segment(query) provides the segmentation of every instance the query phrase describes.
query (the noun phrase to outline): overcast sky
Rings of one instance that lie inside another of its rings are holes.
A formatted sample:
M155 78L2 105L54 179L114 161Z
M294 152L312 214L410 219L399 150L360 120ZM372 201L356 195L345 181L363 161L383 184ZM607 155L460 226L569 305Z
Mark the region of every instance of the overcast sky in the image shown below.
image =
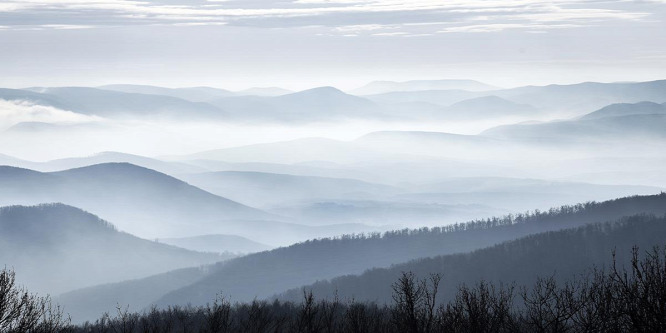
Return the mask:
M666 1L642 1L440 0L152 0L3 0L0 4L0 86L8 87L134 83L180 86L205 85L238 90L251 86L279 86L294 89L323 85L334 85L344 89L353 88L372 80L390 80L470 78L505 87L527 84L565 83L589 81L649 80L666 78Z

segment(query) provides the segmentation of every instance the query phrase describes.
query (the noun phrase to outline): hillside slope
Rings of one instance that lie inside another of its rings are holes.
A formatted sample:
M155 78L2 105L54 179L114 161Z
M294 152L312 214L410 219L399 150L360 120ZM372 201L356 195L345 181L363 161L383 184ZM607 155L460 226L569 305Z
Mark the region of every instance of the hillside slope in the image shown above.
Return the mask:
M0 265L15 268L20 281L34 291L55 294L91 285L144 277L178 268L211 263L229 258L230 255L204 254L146 240L116 230L114 226L96 216L74 207L61 204L47 204L36 206L10 206L0 208Z
M666 215L666 193L661 195L629 197L600 203L592 203L563 207L526 216L510 216L455 225L447 227L415 230L404 230L364 236L346 236L341 238L314 240L270 251L250 255L207 267L206 272L194 282L173 287L170 292L146 303L146 298L136 298L130 290L142 284L141 280L117 284L111 287L99 286L80 291L76 299L78 303L88 299L87 304L77 304L78 308L96 309L97 313L87 319L94 318L104 311L111 311L116 304L131 304L137 308L143 308L155 304L160 306L192 304L199 305L212 301L216 294L221 293L230 297L234 301L247 301L256 297L261 299L289 289L348 274L359 274L373 267L386 267L420 258L471 251L532 234L575 227L595 222L614 220L620 217L644 213ZM155 276L157 281L168 276Z
M451 255L420 259L383 269L373 269L356 276L344 276L303 287L321 298L330 298L337 297L359 301L372 301L382 303L391 302L391 284L398 279L402 272L410 271L421 277L426 277L432 273L439 273L444 277L439 296L441 302L447 302L452 300L458 287L462 284L472 285L482 280L496 284L527 286L533 285L537 276L546 277L553 276L561 282L586 274L593 267L610 267L613 251L617 252L617 258L620 266L628 264L628 258L632 247L636 246L645 251L650 250L654 246L666 246L666 216L659 217L644 215L637 215L614 222L593 224L582 227L533 235L469 253ZM288 291L278 297L284 299L298 301L302 300L302 288Z
M152 170L127 163L105 163L57 172L45 173L10 167L0 167L0 205L23 204L37 204L45 202L61 202L90 211L110 221L122 230L148 237L160 237L174 235L196 235L216 231L221 232L224 226L219 221L249 219L267 219L274 216L212 194L174 178Z
M233 260L211 269L211 273L199 282L168 294L157 302L162 305L187 303L202 304L210 300L210 296L222 290L237 300L250 300L256 297L266 297L277 290L300 286L306 283L328 278L332 275L357 274L371 267L383 267L417 258L470 251L531 234L579 226L589 223L612 220L625 216L643 213L666 214L666 194L652 196L632 197L605 202L563 207L527 216L499 218L440 228L388 232L381 236L377 234L366 237L350 236L337 239L314 240L267 252L255 254Z

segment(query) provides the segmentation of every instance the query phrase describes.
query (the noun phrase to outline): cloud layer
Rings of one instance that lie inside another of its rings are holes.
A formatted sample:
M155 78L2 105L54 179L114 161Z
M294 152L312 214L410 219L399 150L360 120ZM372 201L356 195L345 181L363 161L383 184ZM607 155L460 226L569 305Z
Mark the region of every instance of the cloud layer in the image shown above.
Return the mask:
M521 29L538 32L551 29L560 29L603 24L610 21L625 21L660 20L654 14L654 6L663 6L664 1L590 1L568 0L551 1L539 0L472 0L468 1L414 0L408 1L386 0L163 0L144 1L124 0L8 0L0 4L0 22L4 22L2 29L64 29L91 28L103 26L142 25L230 25L273 28L316 26L331 27L331 34L350 35L365 34L379 36L403 36L445 33L478 32L491 32L509 29Z

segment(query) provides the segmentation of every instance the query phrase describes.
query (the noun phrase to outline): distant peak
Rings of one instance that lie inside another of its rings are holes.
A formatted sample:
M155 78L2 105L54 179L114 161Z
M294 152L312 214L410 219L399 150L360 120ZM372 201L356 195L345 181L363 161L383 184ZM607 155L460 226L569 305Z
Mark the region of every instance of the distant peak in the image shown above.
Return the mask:
M300 93L318 93L337 94L345 94L344 92L334 87L330 86L321 86L323 87L318 87L306 90L299 92Z
M123 171L127 170L147 172L153 172L158 173L157 171L126 162L108 162L106 163L102 163L76 168L71 169L63 171L64 172L89 170L90 171Z
M636 103L617 103L606 106L598 110L581 117L581 119L595 119L609 117L631 115L661 114L666 114L666 108L664 105L649 101L644 101Z

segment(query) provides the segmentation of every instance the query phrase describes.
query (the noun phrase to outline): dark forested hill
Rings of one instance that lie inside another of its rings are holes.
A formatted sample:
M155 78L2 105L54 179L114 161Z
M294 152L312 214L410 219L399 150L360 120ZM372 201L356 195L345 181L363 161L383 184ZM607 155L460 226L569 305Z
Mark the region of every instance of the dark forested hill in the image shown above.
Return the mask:
M347 236L335 239L319 239L269 251L250 255L207 267L206 273L193 283L173 288L168 294L147 303L145 299L138 299L124 290L135 288L137 282L116 284L117 292L110 292L107 287L101 289L93 288L83 291L77 296L77 300L89 300L99 312L111 311L117 303L144 307L154 303L164 306L176 304L204 304L213 300L216 294L223 293L237 302L267 297L286 290L347 274L359 274L372 267L386 267L420 258L471 251L532 234L580 226L590 223L615 220L621 217L644 213L666 215L666 194L649 196L636 196L598 203L591 203L560 207L549 211L477 221L438 228L411 230L404 230L364 236ZM85 304L76 307L87 308Z
M114 226L96 216L76 208L61 204L47 204L36 206L11 206L0 208L0 266L12 267L17 271L19 281L27 285L31 290L54 294L69 290L103 283L143 277L179 268L211 263L229 258L230 255L204 254L146 240L116 230Z
M421 277L426 277L432 273L440 273L443 277L441 289L440 300L446 302L450 301L461 284L473 285L482 280L495 283L511 284L515 282L519 286L532 285L538 277L554 276L558 281L567 281L588 273L591 267L608 268L611 263L613 250L617 251L617 258L620 265L627 264L632 247L637 246L643 250L650 250L655 246L662 246L666 244L666 216L656 217L652 215L637 215L621 219L617 222L598 223L575 228L532 235L469 253L425 258L383 269L373 269L357 276L343 276L327 281L321 281L303 288L310 290L318 297L325 298L339 297L359 301L376 301L382 303L391 301L391 284L404 272L410 271ZM285 299L298 301L302 298L302 287L287 292L278 297Z
M470 251L531 234L579 226L587 223L614 220L620 217L641 213L666 214L666 194L651 196L633 197L604 202L567 206L545 212L480 221L439 228L397 231L367 236L351 236L334 239L315 240L267 252L255 254L233 260L226 264L211 269L211 273L199 282L165 296L159 303L165 305L191 302L195 304L202 304L210 300L210 295L222 291L231 295L237 300L247 300L257 297L266 297L276 290L291 285L295 287L310 281L329 278L333 275L359 273L370 267L383 267L413 259L438 255Z

